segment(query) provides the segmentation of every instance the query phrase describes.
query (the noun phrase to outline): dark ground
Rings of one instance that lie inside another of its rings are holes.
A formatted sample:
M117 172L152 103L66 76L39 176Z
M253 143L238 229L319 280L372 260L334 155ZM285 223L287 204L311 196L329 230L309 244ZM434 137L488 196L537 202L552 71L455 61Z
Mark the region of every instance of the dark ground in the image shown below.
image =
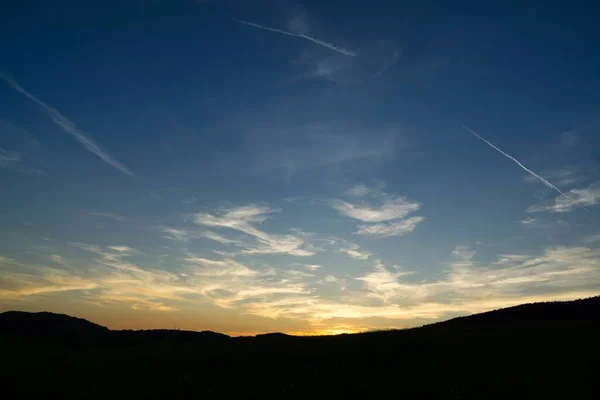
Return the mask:
M161 331L112 331L86 321L56 314L8 312L0 315L0 346L3 368L0 379L2 398L114 398L267 399L420 398L466 399L511 398L543 399L547 398L600 399L600 297L571 302L531 304L457 319L416 329L321 337L296 337L279 334L242 338L234 338L211 332Z

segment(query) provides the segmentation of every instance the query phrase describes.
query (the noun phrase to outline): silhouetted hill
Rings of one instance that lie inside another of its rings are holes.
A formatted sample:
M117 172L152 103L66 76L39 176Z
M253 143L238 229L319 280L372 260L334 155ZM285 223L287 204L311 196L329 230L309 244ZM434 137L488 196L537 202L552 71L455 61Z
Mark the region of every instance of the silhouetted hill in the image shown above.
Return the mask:
M332 336L294 336L278 333L236 338L208 331L198 332L170 330L110 331L84 320L53 314L5 313L0 315L0 350L4 364L11 367L3 374L5 393L18 393L23 397L58 398L197 398L222 399L382 398L397 397L405 399L441 398L445 399L590 398L590 394L600 392L597 375L600 370L600 297L568 302L535 303L458 318L413 329L380 331ZM23 339L17 332L37 332ZM42 335L44 331L58 333L51 336Z
M37 337L70 337L93 336L103 335L109 332L108 328L96 324L84 319L66 315L47 312L38 312L34 313L17 311L9 311L0 314L0 332L4 334L13 334L32 338Z
M361 338L367 336L408 334L407 333L422 335L424 331L438 330L445 333L449 330L467 327L483 332L489 329L509 329L513 330L517 327L529 327L537 325L545 328L563 326L570 326L574 323L589 323L600 322L600 296L572 301L531 303L452 319L427 325L420 328L380 331L322 337L327 338ZM47 312L32 313L17 311L9 311L0 314L0 332L22 335L29 337L88 336L104 335L109 332L107 328L81 318ZM111 337L127 342L146 342L172 340L184 342L195 341L205 341L213 343L227 343L234 339L224 334L210 331L158 330L124 330L110 331ZM258 334L254 338L262 343L267 342L281 342L306 338L276 332L274 333Z
M132 345L143 345L155 343L160 343L164 344L171 343L181 344L194 342L210 346L221 346L229 344L232 338L225 334L209 331L203 331L199 332L195 331L175 330L117 330L110 333L110 344L123 346Z
M497 310L485 312L468 316L459 317L446 321L435 324L433 325L438 325L445 324L449 325L468 324L508 324L537 323L583 321L600 321L600 296L596 296L591 298L559 302L544 302L525 304Z

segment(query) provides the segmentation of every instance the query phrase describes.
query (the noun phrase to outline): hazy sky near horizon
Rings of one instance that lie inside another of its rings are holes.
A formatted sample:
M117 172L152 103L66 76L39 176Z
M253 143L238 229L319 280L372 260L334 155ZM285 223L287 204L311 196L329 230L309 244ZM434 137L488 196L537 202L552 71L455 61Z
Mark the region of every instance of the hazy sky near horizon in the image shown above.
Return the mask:
M526 302L573 299L600 294L600 91L599 10L588 3L544 4L467 2L463 3L340 1L327 2L147 0L86 2L8 1L0 20L0 312L13 309L69 313L114 328L179 328L239 334L279 331L294 333L328 333L409 326Z

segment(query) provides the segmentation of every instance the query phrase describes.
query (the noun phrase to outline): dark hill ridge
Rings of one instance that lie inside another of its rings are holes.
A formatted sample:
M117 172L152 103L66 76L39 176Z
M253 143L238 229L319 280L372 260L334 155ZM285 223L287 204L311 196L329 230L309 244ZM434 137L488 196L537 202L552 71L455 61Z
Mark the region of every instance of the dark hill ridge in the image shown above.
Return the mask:
M230 399L234 398L255 399L362 398L369 399L496 399L591 398L600 391L597 375L600 370L600 296L576 301L529 304L455 319L412 329L310 337L294 336L278 333L236 338L208 331L198 332L170 330L112 331L84 320L50 313L5 313L0 315L0 354L6 367L1 378L3 393L17 393L24 398L59 398Z
M423 327L403 330L391 330L386 333L403 332L415 332L434 329L449 329L462 326L478 326L482 328L503 326L508 328L517 325L546 324L567 324L575 322L585 323L600 322L600 296L570 301L532 303L460 317L427 325ZM29 336L57 336L64 335L69 336L104 335L108 333L117 334L123 338L144 337L148 340L162 340L169 338L185 341L197 339L204 339L208 341L221 341L233 338L225 334L209 331L190 331L161 329L151 330L130 330L112 331L107 328L81 318L47 312L39 312L35 313L16 311L8 311L0 314L0 333L10 333ZM297 337L283 333L275 333L257 334L254 338L263 341L285 341ZM365 335L383 333L378 331L369 333L333 335L333 337Z
M109 329L81 318L74 317L64 314L59 314L47 312L38 312L34 313L15 311L9 311L0 314L0 332L31 336L59 336L64 335L68 336L81 335L100 335L108 333Z
M459 317L431 325L450 324L448 325L487 323L498 324L512 324L526 322L542 322L559 321L563 322L576 321L600 321L600 296L571 301L553 302L544 302L525 304L515 306L481 313L468 316Z

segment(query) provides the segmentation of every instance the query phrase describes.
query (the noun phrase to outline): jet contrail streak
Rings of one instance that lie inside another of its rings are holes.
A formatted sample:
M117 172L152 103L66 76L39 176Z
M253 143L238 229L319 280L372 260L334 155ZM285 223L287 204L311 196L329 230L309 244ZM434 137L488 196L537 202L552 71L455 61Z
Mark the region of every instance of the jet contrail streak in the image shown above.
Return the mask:
M114 158L107 152L100 147L88 134L79 128L70 120L63 115L57 110L39 99L27 91L12 78L4 75L0 73L0 78L6 81L13 89L45 109L48 114L54 123L67 133L71 135L82 145L89 151L93 153L108 164L133 177L135 176L125 165Z
M352 57L356 56L356 53L334 45L334 44L323 41L303 34L299 34L291 32L269 27L254 23L241 20L234 19L234 21L250 26L261 29L278 33L285 35L297 37L305 39L343 54Z
M461 125L463 128L481 140L500 153L514 162L520 167L527 172L533 176L545 185L559 193L562 196L570 200L571 200L567 195L549 181L542 177L526 167L516 159L503 151L487 140L482 137L472 130L465 125ZM589 212L588 209L576 203L580 208L581 208Z

